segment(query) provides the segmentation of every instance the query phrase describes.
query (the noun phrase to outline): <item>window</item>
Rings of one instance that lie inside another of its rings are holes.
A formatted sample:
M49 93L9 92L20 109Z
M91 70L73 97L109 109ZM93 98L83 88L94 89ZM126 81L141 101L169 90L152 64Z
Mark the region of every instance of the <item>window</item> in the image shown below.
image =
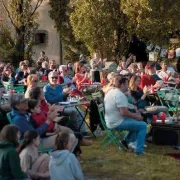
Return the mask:
M41 43L41 45L49 43L48 42L48 32L44 30L40 30L36 32L35 37L35 43L40 45Z

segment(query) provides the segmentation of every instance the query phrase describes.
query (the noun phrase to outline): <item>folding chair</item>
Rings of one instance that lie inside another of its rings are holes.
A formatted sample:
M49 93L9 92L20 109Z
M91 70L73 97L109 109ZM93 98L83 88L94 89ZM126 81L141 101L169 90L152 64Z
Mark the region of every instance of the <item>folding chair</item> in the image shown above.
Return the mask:
M18 86L14 86L14 88L13 88L16 94L17 93L24 93L25 91L25 86L24 85L20 85Z
M120 136L122 140L123 136L122 138L122 131L120 131L113 129L109 129L106 125L104 117L105 113L104 105L103 104L99 104L98 106L98 110L100 118L102 125L106 132L106 136L103 138L101 142L103 143L101 144L105 144L101 147L104 149L112 143L119 149L117 150L122 150L120 140Z

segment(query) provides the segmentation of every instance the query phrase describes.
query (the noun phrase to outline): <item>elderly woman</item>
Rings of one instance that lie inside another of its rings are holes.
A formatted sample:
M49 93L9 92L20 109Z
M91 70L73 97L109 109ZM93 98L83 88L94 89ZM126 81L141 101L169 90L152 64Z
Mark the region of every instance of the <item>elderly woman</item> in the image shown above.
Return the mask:
M37 75L33 74L32 74L28 76L27 81L27 89L25 93L25 98L29 98L29 93L31 89L36 87L38 83L38 79Z

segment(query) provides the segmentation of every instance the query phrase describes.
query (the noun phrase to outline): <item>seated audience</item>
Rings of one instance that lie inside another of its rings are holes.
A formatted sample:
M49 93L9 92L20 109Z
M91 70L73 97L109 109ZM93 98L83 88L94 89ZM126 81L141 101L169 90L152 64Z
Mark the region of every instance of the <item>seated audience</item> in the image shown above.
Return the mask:
M77 67L76 74L75 73L76 84L79 90L80 90L84 88L80 85L84 83L89 83L89 76L87 72L86 73L86 69L84 65L80 63L79 63Z
M72 78L74 77L74 73L73 64L72 62L68 62L67 65L67 71L68 69L67 75Z
M1 81L4 82L8 82L14 84L15 82L15 72L14 74L13 69L11 65L9 64L7 64L4 68L4 69L1 76Z
M128 80L125 78L120 78L118 86L110 90L105 96L104 102L105 106L105 120L108 128L120 130L125 130L129 131L122 143L124 145L125 149L128 149L128 143L132 142L136 142L136 147L135 151L137 155L143 154L144 149L144 145L146 134L146 127L147 127L146 123L142 121L143 117L139 114L141 113L131 113L128 109L128 102L127 98L124 93L128 91Z
M126 57L124 55L121 60L120 60L117 68L117 72L120 73L121 70L126 69Z
M174 79L175 71L172 67L168 67L166 62L162 61L161 64L161 68L162 68L160 72L159 71L158 75L162 80L165 80Z
M68 76L68 69L66 65L62 65L60 66L59 67L60 76L59 74L58 78L58 84L66 84L69 88L73 89L77 89L76 88L75 86L72 78Z
M42 66L39 70L40 74L46 76L48 76L49 70L49 65L47 61L43 61L45 62L42 62Z
M89 63L88 62L83 54L82 53L79 57L79 63L85 64Z
M79 163L75 156L69 150L69 135L66 133L59 133L55 141L55 146L56 146L54 151L50 152L50 159L49 166L50 176L52 180L58 180L62 178L62 179L69 180L84 180L84 179L80 164Z
M27 81L26 80L28 76L30 73L30 72L27 65L23 62L20 64L20 67L18 73L16 75L16 79L19 83L23 83Z
M156 83L156 79L155 81L154 75L153 77L155 67L151 66L151 64L147 64L145 68L145 73L141 78L140 88L142 89L146 86L151 86L152 85L153 87Z
M38 58L38 62L43 63L41 62L47 61L45 62L49 62L49 60L47 56L46 56L44 51L41 51L40 53L40 57Z
M146 108L144 107L149 105L149 103L147 97L147 96L149 93L148 88L145 86L143 90L138 86L140 86L141 78L142 77L138 76L134 75L135 76L132 76L129 83L129 87L130 93L132 97L134 102L137 106L138 108L142 109Z
M57 72L50 72L48 76L49 80L49 84L48 84L43 88L44 94L46 101L50 104L56 104L56 103L65 101L67 97L71 92L71 89L67 88L65 89L64 90L60 84L57 84L58 74ZM74 107L67 107L69 108L65 108L63 112L63 115L68 116L70 116L71 119L74 124L77 128L78 131L78 121L80 124L80 120L82 123L82 118L79 114ZM85 125L82 131L86 132Z
M27 88L25 94L25 98L29 98L29 93L31 90L31 89L36 87L38 83L38 79L37 75L33 74L32 74L28 76L27 79Z
M20 157L20 161L21 167L24 173L25 173L32 179L50 179L48 164L49 166L49 156L50 155L46 154L39 155L38 149L40 141L40 138L38 134L35 130L29 130L31 131L28 131L24 134L24 138L18 149L18 152Z
M12 98L11 102L12 110L10 113L11 119L12 119L12 123L16 125L19 129L21 133L21 139L23 139L24 135L25 132L31 130L36 130L41 138L42 138L42 147L46 149L50 148L54 148L54 142L56 135L51 136L47 137L46 134L46 132L50 124L52 123L53 119L58 116L58 114L56 110L52 109L52 111L48 113L48 116L46 122L45 122L40 126L38 127L36 123L33 119L30 118L28 111L29 107L28 108L28 103L27 99L24 99L23 95L14 95ZM76 138L74 136L74 142L76 142ZM73 151L75 147L72 147Z
M129 70L131 74L136 74L138 72L138 68L137 63L131 63L128 68L128 70Z
M2 130L0 133L0 179L3 180L11 180L15 179L22 180L26 180L27 176L21 169L19 156L17 152L16 153L16 149L18 145L19 135L20 137L19 131L17 127L13 125L6 125Z

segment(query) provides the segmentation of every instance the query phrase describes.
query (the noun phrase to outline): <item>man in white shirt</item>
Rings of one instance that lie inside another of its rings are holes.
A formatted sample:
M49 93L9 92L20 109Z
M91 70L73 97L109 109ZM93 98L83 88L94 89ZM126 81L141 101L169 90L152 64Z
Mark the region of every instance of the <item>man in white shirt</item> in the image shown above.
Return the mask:
M110 91L109 90L105 96L104 102L105 106L105 119L107 127L112 129L125 130L129 131L126 136L125 140L122 141L122 143L126 148L127 149L128 148L127 143L134 142L136 142L136 147L135 151L137 155L143 154L144 149L144 145L146 134L147 124L141 120L143 119L140 113L131 113L128 108L128 102L127 98L124 93L127 92L128 88L128 79L122 77L119 81L118 87L114 88L113 87Z

